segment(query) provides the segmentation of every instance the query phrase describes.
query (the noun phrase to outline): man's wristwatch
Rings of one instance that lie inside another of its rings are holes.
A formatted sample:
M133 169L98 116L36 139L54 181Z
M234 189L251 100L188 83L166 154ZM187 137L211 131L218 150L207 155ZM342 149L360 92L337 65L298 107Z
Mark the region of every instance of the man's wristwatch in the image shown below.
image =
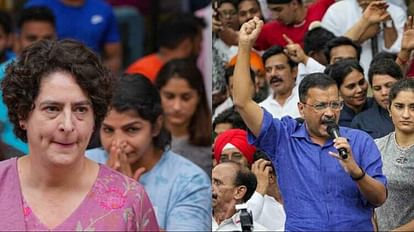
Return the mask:
M357 181L358 181L365 177L366 174L364 170L360 167L359 167L362 172L362 174L358 177L354 177L351 175L352 180Z

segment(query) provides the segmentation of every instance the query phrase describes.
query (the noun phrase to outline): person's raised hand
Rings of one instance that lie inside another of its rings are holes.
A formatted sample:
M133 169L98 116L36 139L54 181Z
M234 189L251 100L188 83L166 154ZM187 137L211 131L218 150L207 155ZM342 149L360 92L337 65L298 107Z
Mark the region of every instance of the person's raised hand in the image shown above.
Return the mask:
M362 16L364 20L366 20L371 24L382 22L391 19L390 15L387 11L388 5L386 1L380 0L382 1L374 1L370 2L364 11Z
M257 38L258 37L263 26L263 21L258 18L259 17L254 17L254 18L243 24L239 32L239 47L245 47L252 48Z
M349 143L347 139L343 137L339 137L333 140L335 149L343 148L347 151L347 155L348 155L346 159L344 159L337 153L339 152L333 152L329 151L329 155L339 160L339 161L341 165L347 173L351 174L352 171L355 170L355 167L358 167L353 157L352 149L351 148Z
M256 192L261 193L259 194L265 195L267 192L269 185L269 177L271 169L271 162L264 159L259 159L252 164L251 170L255 175L257 179L257 183Z
M305 53L300 44L296 43L285 34L283 34L283 37L287 44L285 47L284 52L290 59L297 63L302 63L306 64L307 62L308 57Z
M132 178L133 176L130 164L129 164L125 150L126 146L126 142L119 142L114 140L111 145L109 153L109 158L107 162L107 165L111 168L127 176Z
M410 51L414 49L414 18L413 16L409 16L407 19L407 20L404 27L404 31L401 44L401 50L405 50Z

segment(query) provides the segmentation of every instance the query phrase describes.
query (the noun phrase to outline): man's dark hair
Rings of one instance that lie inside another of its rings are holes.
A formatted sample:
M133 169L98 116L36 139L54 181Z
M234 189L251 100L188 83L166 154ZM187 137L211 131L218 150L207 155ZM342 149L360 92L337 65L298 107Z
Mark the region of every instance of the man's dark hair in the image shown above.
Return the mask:
M336 83L339 90L340 87L343 83L345 79L351 72L355 70L363 74L364 76L364 71L362 67L357 60L350 58L351 59L347 59L341 60L333 64L328 66L325 70L325 73L329 75Z
M188 38L192 39L196 37L206 25L205 21L201 18L197 17L192 14L174 14L163 21L160 25L157 38L159 47L164 47L170 49L174 49L183 41Z
M393 101L401 91L409 91L414 92L414 79L402 79L398 81L391 87L389 94L389 106L390 108Z
M370 63L371 66L374 62L375 62L382 59L389 59L396 60L397 56L397 55L398 54L389 52L383 51L379 52L372 58L372 59Z
M30 6L32 7L24 8L20 13L20 17L19 17L17 25L18 29L21 29L24 23L31 21L42 21L48 23L50 23L55 29L56 25L56 22L55 17L53 13L48 7L42 6Z
M236 128L240 129L247 130L247 127L240 115L234 108L235 107L229 107L231 108L227 109L219 114L217 116L214 120L213 125L213 129L215 129L216 125L224 123L228 123L232 124L232 128Z
M336 37L332 32L322 27L317 27L308 31L304 36L304 50L305 54L310 55L308 54L312 51L316 52L325 50L324 49L326 44L330 41Z
M370 85L372 86L372 83L374 75L388 75L397 80L403 79L403 75L400 67L395 61L391 59L386 58L384 59L380 59L376 61L371 64L369 69L368 76Z
M232 4L235 8L237 11L239 2L238 0L213 0L213 4L212 5L217 7L218 8L224 3L228 3Z
M237 2L237 6L241 5L239 4L245 1L251 1L256 3L259 8L260 12L261 10L261 5L259 1L257 0L240 0ZM238 7L237 8L238 10Z
M242 168L237 172L235 180L235 185L238 186L242 185L246 186L247 192L246 190L246 194L243 197L243 202L247 202L251 197L254 193L256 189L257 185L257 181L256 177L251 171L246 168Z
M242 199L244 201L242 202L247 202L255 192L257 185L257 179L255 175L247 168L241 166L240 164L233 161L228 161L225 163L231 163L235 164L238 168L234 179L234 186L238 187L239 186L246 186L246 192Z
M326 57L329 63L331 56L330 54L332 49L336 47L348 45L354 47L355 51L356 49L357 57L358 62L360 59L362 49L361 46L355 43L350 39L349 38L344 36L340 36L329 41L326 45L324 51Z
M43 79L49 75L58 72L63 72L71 74L74 78L76 82L89 98L92 104L95 121L95 129L99 127L107 112L112 94L113 78L110 73L104 66L102 62L96 54L84 45L79 42L72 40L51 41L47 40L41 40L24 49L19 59L8 66L5 77L1 84L2 93L3 99L8 109L8 115L11 121L14 125L14 132L16 136L26 142L27 140L27 132L20 127L19 121L28 119L30 113L35 107L34 103L39 94L41 84Z
M230 77L233 76L235 67L233 64L232 66L230 66L226 67L225 72L225 80L228 87L229 85ZM255 79L256 75L254 71L250 68L250 78L252 82L253 86L255 83Z
M158 90L147 77L140 74L126 74L121 77L114 92L113 99L112 97L110 108L115 110L120 113L132 110L136 115L150 123L153 129L156 125L158 118L163 115L163 112L160 95ZM164 150L170 144L171 136L167 129L162 126L158 135L152 138L154 146L162 150Z
M299 96L300 102L304 103L306 102L309 89L314 88L318 88L324 90L334 85L335 86L336 85L335 81L326 74L322 73L311 73L313 74L306 75L304 79L301 82L299 86Z
M1 10L0 11L0 25L3 29L6 35L10 34L12 31L12 20L10 14L8 12Z
M284 52L284 48L278 45L274 45L265 51L262 56L263 63L265 64L266 60L271 57L275 55L282 54L287 57L289 66L292 68L296 67L298 64L289 58Z

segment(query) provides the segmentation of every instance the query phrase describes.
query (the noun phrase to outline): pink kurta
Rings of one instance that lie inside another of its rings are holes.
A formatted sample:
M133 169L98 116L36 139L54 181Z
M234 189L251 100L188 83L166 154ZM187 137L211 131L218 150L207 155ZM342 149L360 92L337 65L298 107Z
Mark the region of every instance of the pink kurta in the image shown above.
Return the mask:
M159 231L158 226L153 209L148 197L143 188L139 183L109 168L104 165L100 165L99 174L92 188L80 205L66 220L52 230L60 231L64 230L79 231L100 231L104 230L117 231ZM24 199L21 192L17 169L17 159L13 158L6 161L0 162L0 213L0 228L4 229L21 230L49 230L36 216ZM13 210L8 210L7 207L13 207Z

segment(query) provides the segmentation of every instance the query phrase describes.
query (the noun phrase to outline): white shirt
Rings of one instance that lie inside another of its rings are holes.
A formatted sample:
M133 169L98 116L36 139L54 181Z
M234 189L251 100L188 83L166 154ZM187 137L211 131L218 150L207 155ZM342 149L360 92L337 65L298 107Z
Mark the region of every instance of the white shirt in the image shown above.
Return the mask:
M213 115L212 120L213 122L215 118L221 113L226 110L230 108L234 105L231 98L229 96L226 100L216 107L216 108Z
M293 89L291 94L286 100L284 105L280 105L273 97L273 94L269 95L265 100L259 103L259 105L265 109L270 113L271 113L274 118L278 118L279 119L283 117L284 116L291 116L292 118L296 118L301 117L297 104L299 101L298 86L297 88L297 84Z
M356 0L343 0L335 3L328 8L322 20L322 26L338 36L344 35L362 16L362 9L359 5ZM398 53L400 49L404 25L406 20L406 12L402 10L402 8L388 2L389 6L387 10L388 11L393 21L398 34L398 36L394 43L389 49L385 48L384 41L384 35L382 31L378 34L378 52L385 51L394 53ZM360 62L364 70L366 79L369 68L369 65L372 59L371 39L369 39L361 44L362 50Z
M218 225L213 216L212 219L212 231L242 231L240 219L240 212L236 212L231 218L226 219L222 221L220 225ZM265 227L254 221L253 224L253 231L269 231L269 229Z
M311 57L309 57L307 63L308 64L300 63L298 65L298 74L296 80L296 84L298 87L300 83L306 75L314 73L321 72L323 73L326 67L315 60Z
M218 38L214 40L213 41L213 46L221 53L222 53L223 58L222 56L224 62L227 63L231 60L230 59L237 55L238 49L238 47L233 45L231 46L227 45L224 41L219 38Z
M286 219L286 215L284 210L283 205L276 201L273 197L266 195L262 196L259 192L255 192L252 196L247 202L248 208L252 213L254 221L259 223L272 231L284 231L284 227Z

